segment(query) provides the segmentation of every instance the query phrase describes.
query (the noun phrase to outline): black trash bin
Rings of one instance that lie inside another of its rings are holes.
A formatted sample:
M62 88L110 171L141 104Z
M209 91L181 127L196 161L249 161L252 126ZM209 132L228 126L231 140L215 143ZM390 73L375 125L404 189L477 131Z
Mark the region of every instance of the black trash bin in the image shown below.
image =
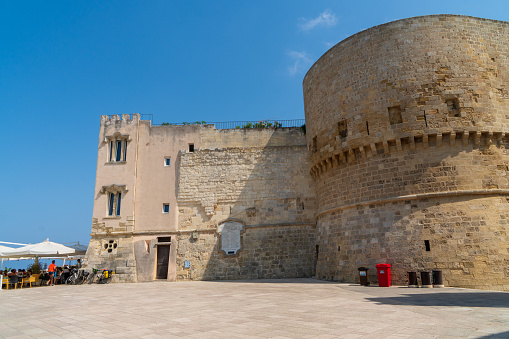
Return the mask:
M433 288L431 277L431 272L429 271L421 271L421 278L422 288Z
M440 288L444 287L442 275L442 271L438 270L434 270L432 271L433 287L436 288Z
M367 272L369 269L365 267L360 267L358 268L359 272L360 280L360 284L363 286L368 286L369 284L367 276Z
M417 276L417 272L412 271L408 271L410 272L407 272L408 276L408 287L414 288L418 288L419 287L418 285Z

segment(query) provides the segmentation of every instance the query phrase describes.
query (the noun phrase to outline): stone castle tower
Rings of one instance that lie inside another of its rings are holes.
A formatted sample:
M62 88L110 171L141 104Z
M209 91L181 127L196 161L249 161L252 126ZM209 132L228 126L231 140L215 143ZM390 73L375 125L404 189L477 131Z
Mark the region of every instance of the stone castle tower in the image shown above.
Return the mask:
M316 273L318 278L355 282L358 266L369 266L372 281L376 281L373 268L377 262L389 262L393 268L393 282L404 285L407 270L441 269L448 280L448 286L509 290L509 155L509 23L455 15L435 15L400 20L371 28L349 37L326 52L309 70L303 82L308 144L317 197L317 243L319 249Z

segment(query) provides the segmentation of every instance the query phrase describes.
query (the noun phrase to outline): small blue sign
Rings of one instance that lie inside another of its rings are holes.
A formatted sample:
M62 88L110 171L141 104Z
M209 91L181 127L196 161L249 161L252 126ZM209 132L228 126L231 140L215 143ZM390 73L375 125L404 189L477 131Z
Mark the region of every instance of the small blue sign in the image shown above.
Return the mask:
M191 266L191 262L189 261L185 261L184 264L184 268L190 268Z

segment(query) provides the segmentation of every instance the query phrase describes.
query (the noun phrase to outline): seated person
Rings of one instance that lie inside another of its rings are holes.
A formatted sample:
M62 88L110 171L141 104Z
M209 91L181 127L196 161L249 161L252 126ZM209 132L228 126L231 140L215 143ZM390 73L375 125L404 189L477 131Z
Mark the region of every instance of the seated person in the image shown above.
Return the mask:
M70 275L70 271L68 267L69 266L65 266L62 272L62 283L66 283L67 279Z
M9 283L10 287L8 288L15 288L18 283L18 278L17 273L15 269L12 269L10 273L7 274L7 275L9 279Z
M61 280L62 274L62 270L59 266L58 268L57 266L54 279L54 284L61 284L62 282L62 278Z
M48 273L46 272L41 272L40 279L41 279L43 284L47 284L50 279L50 277Z

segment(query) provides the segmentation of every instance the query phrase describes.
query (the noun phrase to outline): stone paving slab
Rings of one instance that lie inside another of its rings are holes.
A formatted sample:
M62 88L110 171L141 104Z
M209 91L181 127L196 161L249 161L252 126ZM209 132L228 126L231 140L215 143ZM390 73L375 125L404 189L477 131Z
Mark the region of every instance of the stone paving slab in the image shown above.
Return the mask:
M382 288L327 282L310 279L287 279L225 282L158 282L131 284L64 286L28 288L0 292L0 338L183 338L414 338L509 338L509 293L452 288L432 289L420 289L400 287Z

